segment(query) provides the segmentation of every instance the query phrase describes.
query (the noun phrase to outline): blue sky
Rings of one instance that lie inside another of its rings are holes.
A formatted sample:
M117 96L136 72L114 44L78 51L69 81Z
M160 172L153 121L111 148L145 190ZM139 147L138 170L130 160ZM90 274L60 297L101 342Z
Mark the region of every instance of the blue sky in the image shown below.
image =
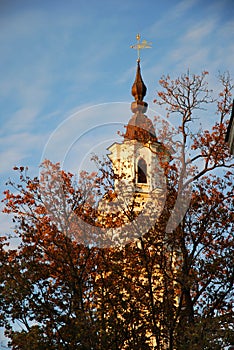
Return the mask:
M148 89L146 100L152 109L160 76L168 73L174 77L187 71L198 73L207 69L210 73L209 78L212 86L216 90L217 75L228 70L232 77L234 72L233 60L234 56L233 36L234 32L234 7L231 0L171 0L157 1L149 0L107 1L103 0L75 1L24 1L0 0L0 46L1 50L0 63L0 116L1 120L0 141L0 167L2 188L8 178L13 176L12 167L16 165L28 165L32 175L38 175L38 166L44 157L61 162L66 169L78 171L84 158L87 158L87 150L95 152L101 145L106 147L116 138L116 133L131 117L130 104L133 99L130 92L135 73L136 63L136 52L129 47L136 42L136 33L140 32L143 39L153 42L153 48L142 52L142 67L143 77ZM2 218L3 230L8 224L8 219Z
M25 1L0 0L0 119L1 123L0 136L0 156L1 192L8 177L14 177L12 169L15 165L28 165L31 176L38 175L38 166L44 157L61 162L66 169L78 172L87 161L91 152L96 152L107 147L116 139L116 130L121 130L131 116L130 105L133 99L130 92L131 86L134 80L136 65L136 52L129 47L136 42L136 35L139 31L143 38L153 43L153 48L142 52L142 74L148 89L146 99L150 108L154 108L153 102L158 86L158 81L162 75L168 73L174 77L189 70L197 74L208 69L211 86L215 89L219 72L229 71L233 78L234 74L234 7L231 0L135 0L117 1L109 0ZM2 234L9 230L9 220L5 215L1 220L1 230ZM147 115L152 116L154 111L149 111Z

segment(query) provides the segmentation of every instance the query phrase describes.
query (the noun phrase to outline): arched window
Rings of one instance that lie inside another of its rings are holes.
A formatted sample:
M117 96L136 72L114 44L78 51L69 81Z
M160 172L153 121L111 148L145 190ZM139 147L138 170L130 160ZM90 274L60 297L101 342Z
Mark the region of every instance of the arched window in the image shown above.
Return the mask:
M147 183L147 165L144 159L142 158L140 158L138 162L137 171L137 182L140 183Z

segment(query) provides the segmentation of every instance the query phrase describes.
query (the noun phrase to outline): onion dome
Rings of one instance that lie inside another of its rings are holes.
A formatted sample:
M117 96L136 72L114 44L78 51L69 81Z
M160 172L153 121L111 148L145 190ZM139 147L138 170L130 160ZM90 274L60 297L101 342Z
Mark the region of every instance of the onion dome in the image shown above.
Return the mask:
M145 101L144 103L143 100L146 94L147 90L147 89L144 83L141 75L140 62L138 59L137 64L137 68L136 77L132 87L132 94L135 99L135 102L132 103L131 108L132 112L134 113L138 111L143 112L143 113L146 112L148 105Z
M142 142L146 142L150 141L155 142L157 140L154 127L152 121L144 114L147 110L148 104L145 102L143 100L146 94L147 89L143 81L141 74L140 64L140 60L138 58L137 62L137 66L136 77L132 87L132 94L135 100L131 105L131 109L134 114L127 125L126 130L124 137L125 139L136 140Z

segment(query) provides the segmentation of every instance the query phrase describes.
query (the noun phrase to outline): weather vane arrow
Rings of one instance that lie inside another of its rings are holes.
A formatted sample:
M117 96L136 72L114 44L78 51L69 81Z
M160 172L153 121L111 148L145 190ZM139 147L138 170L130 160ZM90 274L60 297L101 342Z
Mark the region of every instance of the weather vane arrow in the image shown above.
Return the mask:
M140 62L140 51L141 49L152 48L152 42L147 42L146 40L142 40L142 42L140 42L141 36L140 38L140 34L137 34L136 36L137 42L136 44L129 46L132 48L137 50L138 57L137 61Z

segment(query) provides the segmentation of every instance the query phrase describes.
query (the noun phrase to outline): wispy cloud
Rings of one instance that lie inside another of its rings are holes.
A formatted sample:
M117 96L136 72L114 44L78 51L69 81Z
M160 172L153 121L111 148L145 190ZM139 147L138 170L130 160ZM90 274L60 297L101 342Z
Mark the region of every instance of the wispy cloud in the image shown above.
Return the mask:
M166 11L164 11L162 16L158 16L156 20L153 24L151 24L147 31L148 34L153 37L156 35L156 36L160 37L160 35L167 33L167 34L172 36L177 32L177 28L175 27L173 32L172 30L171 23L176 26L176 25L178 18L181 22L182 25L184 20L186 20L186 14L197 2L197 0L182 0L182 1L171 3L171 6L168 6Z
M216 27L217 19L213 17L209 19L202 20L191 26L182 38L183 42L186 44L196 45L203 41L204 40L207 44L207 38L210 34L214 32L214 30Z
M25 158L32 155L35 150L40 147L45 143L45 136L41 135L36 135L31 133L23 132L15 134L7 135L1 138L0 147L1 150L0 155L0 169L2 174L12 169L13 165L20 165L25 162Z
M170 14L177 17L181 17L182 16L195 5L199 2L196 0L181 0L183 1L179 1L175 6L171 8L171 10Z
M30 129L34 126L35 119L38 117L39 111L35 108L29 108L25 107L18 110L14 113L11 116L2 127L0 134L3 134L7 132L11 134L13 134L17 132L24 131Z

